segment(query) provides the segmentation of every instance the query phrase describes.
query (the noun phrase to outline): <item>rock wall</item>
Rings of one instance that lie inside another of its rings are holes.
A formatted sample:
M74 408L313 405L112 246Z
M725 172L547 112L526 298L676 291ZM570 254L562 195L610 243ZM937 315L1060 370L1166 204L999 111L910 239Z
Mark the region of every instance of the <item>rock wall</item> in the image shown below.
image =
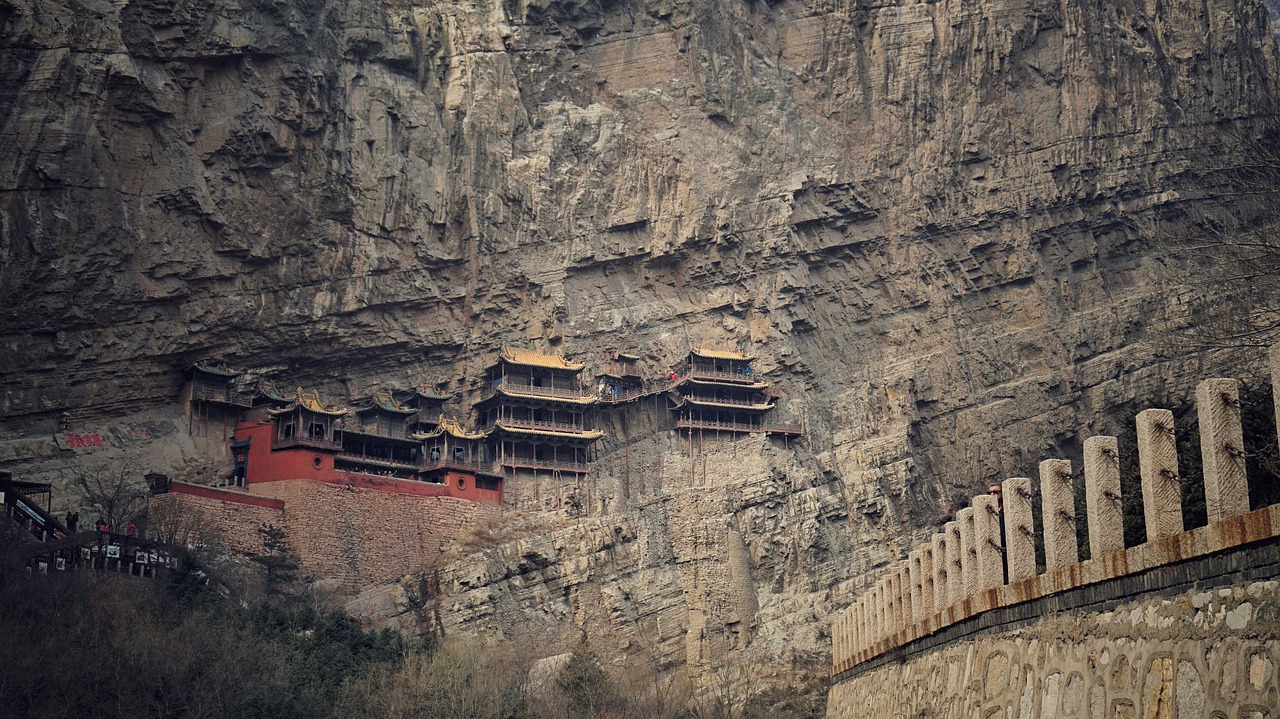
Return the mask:
M505 518L498 535L522 536L450 571L482 575L457 591L456 625L507 633L547 615L604 627L621 647L643 637L600 609L611 592L620 618L634 614L673 664L746 644L824 653L814 621L993 477L1024 475L1038 456L1065 454L1109 417L1205 374L1232 374L1251 357L1168 353L1222 290L1167 273L1167 257L1194 212L1213 209L1217 175L1242 161L1221 131L1253 134L1275 94L1276 53L1263 3L1256 0L1140 4L1021 0L911 2L680 0L480 2L2 0L0 14L0 462L23 478L56 480L93 458L53 438L150 423L178 425L181 370L196 359L221 358L288 385L319 384L334 399L381 384L429 382L473 401L480 369L504 342L561 350L597 366L615 349L636 351L657 375L697 343L750 350L808 433L801 449L726 443L697 451L643 411L610 420L590 486L509 491L538 501ZM174 477L206 460L171 428L112 454ZM561 526L567 520L632 535L640 569L607 559L618 550ZM525 572L522 541L555 561Z
M1145 599L1121 605L1113 611L1075 616L1052 616L1024 630L979 638L902 664L890 665L832 687L827 716L832 719L874 716L959 718L1040 719L1062 718L1261 719L1274 716L1280 704L1280 682L1275 671L1280 664L1280 583L1268 581L1185 594L1171 599Z

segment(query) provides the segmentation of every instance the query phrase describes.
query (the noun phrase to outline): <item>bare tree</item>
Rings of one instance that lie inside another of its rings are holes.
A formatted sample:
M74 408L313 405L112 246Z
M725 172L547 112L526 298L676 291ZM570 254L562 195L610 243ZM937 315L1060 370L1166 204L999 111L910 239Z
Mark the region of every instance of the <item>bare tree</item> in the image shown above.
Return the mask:
M147 509L147 533L149 538L167 544L190 548L202 547L220 539L217 530L207 518L202 510L190 502L183 502L177 499L180 495L169 494L160 496L158 501L150 502Z
M122 461L113 465L78 469L74 476L74 484L82 492L85 504L109 524L113 531L123 531L127 524L138 518L146 508L149 489L145 481Z

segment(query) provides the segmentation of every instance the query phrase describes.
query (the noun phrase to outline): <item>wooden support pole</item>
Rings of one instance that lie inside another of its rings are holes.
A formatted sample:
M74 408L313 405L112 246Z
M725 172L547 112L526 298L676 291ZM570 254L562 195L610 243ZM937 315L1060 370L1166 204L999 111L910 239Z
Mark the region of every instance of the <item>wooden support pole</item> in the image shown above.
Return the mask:
M1124 549L1124 525L1120 478L1120 460L1117 447L1117 438L1108 436L1094 436L1085 440L1083 447L1083 456L1087 520L1090 555L1092 560Z
M1196 401L1201 440L1202 462L1208 522L1212 523L1249 512L1249 501L1239 396L1239 381L1227 378L1214 378L1202 381L1197 387Z
M1032 507L1032 482L1028 477L1009 478L1003 483L1006 556L1008 567L1008 581L1011 583L1034 577L1037 569L1034 544L1035 525Z

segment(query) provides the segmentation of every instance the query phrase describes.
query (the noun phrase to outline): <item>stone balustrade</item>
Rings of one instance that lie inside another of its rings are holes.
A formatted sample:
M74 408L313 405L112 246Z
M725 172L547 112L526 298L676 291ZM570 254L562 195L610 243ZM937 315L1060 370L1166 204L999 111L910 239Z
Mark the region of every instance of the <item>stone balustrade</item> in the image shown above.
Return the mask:
M1010 478L1002 484L1003 500L991 495L977 496L937 533L888 568L874 584L833 620L833 675L838 675L896 648L993 609L1021 604L1062 592L1280 536L1280 504L1250 511L1237 379L1212 378L1199 383L1196 392L1208 525L1187 531L1183 525L1174 418L1167 409L1147 409L1136 416L1138 459L1147 543L1125 548L1119 458L1116 437L1096 436L1084 441L1082 463L1086 516L1077 518L1074 508L1075 484L1072 461L1055 458L1040 462L1038 484L1042 522L1034 522L1032 479ZM1081 562L1076 523L1085 521L1091 558ZM1268 354L1273 387L1280 387L1280 344ZM1043 540L1046 570L1037 574L1036 554L1037 532ZM1280 426L1280 404L1274 409Z

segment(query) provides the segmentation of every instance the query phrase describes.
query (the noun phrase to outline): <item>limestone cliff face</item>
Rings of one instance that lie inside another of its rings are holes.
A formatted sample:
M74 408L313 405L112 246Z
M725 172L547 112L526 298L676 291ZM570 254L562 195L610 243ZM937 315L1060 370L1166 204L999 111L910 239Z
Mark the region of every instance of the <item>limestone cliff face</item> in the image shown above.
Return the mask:
M1043 455L1072 449L1101 413L1182 384L1184 359L1163 363L1153 342L1183 330L1208 288L1164 285L1162 236L1143 228L1178 218L1197 195L1202 167L1238 161L1216 141L1216 127L1248 127L1275 94L1275 53L1262 1L940 0L933 2L682 0L493 2L0 0L0 417L0 461L23 472L52 474L93 458L55 443L58 431L102 431L111 455L147 454L157 470L199 465L175 402L183 366L210 357L339 394L383 383L433 382L464 395L501 343L530 344L598 364L614 349L638 351L656 375L696 343L749 349L807 432L803 445L679 441L653 406L610 416L598 469L584 486L558 482L516 490L521 537L448 570L445 624L500 631L543 612L574 626L608 627L619 642L657 643L664 663L707 662L735 646L822 652L816 621L864 577L988 480L1025 472Z

